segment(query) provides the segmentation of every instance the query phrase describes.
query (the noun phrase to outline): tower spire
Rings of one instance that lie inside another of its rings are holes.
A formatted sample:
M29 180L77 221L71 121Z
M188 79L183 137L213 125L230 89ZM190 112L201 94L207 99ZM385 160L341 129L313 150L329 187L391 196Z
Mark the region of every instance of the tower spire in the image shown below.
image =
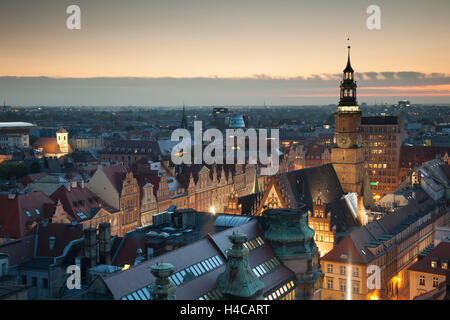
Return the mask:
M349 110L347 107L351 107L357 111L356 90L357 86L354 77L354 71L351 65L350 54L351 45L347 45L348 53L348 59L346 67L343 71L343 81L341 82L340 89L341 94L340 95L340 100L339 104L340 108L345 107L344 109Z
M183 102L183 107L182 116L181 123L180 127L186 129L187 129L187 122L185 114L185 105Z

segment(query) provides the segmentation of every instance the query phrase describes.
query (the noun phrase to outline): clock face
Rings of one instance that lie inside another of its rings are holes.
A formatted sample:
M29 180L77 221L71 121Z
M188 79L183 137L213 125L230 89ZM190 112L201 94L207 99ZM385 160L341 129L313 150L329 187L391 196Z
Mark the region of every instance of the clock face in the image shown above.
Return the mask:
M349 147L351 143L350 138L346 135L341 134L338 138L338 143L339 147L343 148L347 148Z

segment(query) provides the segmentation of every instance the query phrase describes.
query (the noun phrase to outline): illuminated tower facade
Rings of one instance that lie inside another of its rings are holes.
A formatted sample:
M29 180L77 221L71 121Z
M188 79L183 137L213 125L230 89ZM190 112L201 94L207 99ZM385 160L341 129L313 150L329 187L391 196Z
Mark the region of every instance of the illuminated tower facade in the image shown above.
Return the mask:
M347 65L343 72L343 80L340 86L340 100L338 109L335 113L335 145L332 151L332 163L344 192L349 193L355 192L361 197L365 175L364 162L364 152L362 148L362 141L360 133L361 115L356 98L356 92L357 86L354 77L354 71L351 65L350 58L350 45L348 48L348 60Z

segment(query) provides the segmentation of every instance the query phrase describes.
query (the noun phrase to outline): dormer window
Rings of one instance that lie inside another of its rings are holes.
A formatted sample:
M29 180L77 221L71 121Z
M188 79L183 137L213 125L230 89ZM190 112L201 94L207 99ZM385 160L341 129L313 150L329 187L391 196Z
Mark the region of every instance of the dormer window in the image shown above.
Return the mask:
M433 268L437 268L437 260L432 260L431 263L431 267Z
M447 270L448 268L448 262L444 261L441 263L441 268Z

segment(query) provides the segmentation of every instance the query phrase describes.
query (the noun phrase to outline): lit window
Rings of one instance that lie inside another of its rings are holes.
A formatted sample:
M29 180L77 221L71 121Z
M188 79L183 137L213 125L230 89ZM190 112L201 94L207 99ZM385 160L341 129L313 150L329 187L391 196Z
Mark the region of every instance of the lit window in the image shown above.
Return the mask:
M437 266L437 261L436 260L432 260L431 262L431 266L432 268L436 268Z
M448 262L443 262L441 263L442 269L448 269Z

